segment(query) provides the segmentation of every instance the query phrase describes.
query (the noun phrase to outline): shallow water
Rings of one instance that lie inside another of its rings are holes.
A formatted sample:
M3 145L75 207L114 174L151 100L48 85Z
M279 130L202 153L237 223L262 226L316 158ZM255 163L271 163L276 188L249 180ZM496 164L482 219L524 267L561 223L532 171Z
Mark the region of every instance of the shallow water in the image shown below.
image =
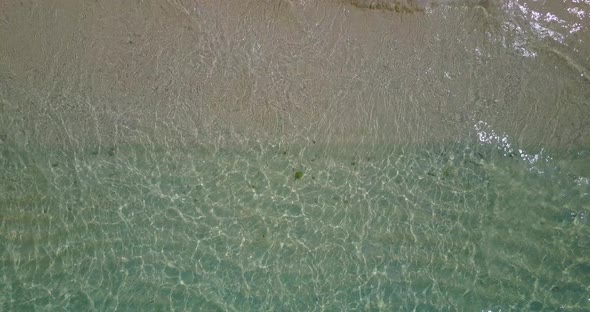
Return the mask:
M563 162L581 161L585 168L560 167L557 160L543 160L533 164L518 157L504 156L503 150L489 146L459 144L359 150L334 155L315 146L254 145L237 148L176 148L133 146L85 150L72 153L49 149L30 154L4 145L2 152L2 181L11 181L2 188L2 270L4 290L0 299L5 310L52 309L64 307L68 310L166 310L170 309L241 310L481 310L502 311L532 309L580 311L588 308L590 225L588 221L590 189L589 177L579 175L580 170L590 171L590 151L579 151Z
M421 1L415 2L380 1L381 6L361 1L196 1L86 2L66 1L0 2L0 62L0 310L139 311L193 310L210 311L585 311L590 310L590 112L588 16L590 3L582 1L542 5L536 2ZM419 10L394 10L400 4L419 5Z

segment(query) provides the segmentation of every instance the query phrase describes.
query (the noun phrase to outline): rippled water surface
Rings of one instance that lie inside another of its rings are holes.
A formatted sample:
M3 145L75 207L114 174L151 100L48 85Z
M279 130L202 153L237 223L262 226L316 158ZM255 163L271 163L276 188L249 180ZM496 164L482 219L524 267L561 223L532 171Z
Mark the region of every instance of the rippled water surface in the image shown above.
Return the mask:
M61 1L8 1L0 3L0 151L0 311L589 311L590 307L590 63L588 1L294 1Z

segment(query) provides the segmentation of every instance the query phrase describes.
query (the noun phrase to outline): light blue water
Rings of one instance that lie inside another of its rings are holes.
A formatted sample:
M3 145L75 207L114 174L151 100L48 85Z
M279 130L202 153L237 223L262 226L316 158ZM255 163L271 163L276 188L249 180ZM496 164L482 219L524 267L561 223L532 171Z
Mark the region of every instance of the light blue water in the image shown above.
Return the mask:
M590 174L589 1L389 1L297 1L293 0L159 1L22 1L0 1L0 311L590 311Z
M472 143L422 146L383 146L379 148L327 148L319 143L306 146L252 143L220 148L210 145L188 148L156 146L113 146L71 151L43 148L22 149L10 144L0 145L0 233L2 242L0 246L0 310L5 311L165 311L169 310L234 311L456 311L587 311L590 307L590 182L590 150L580 150L563 155L546 155L534 162L506 153L501 145Z

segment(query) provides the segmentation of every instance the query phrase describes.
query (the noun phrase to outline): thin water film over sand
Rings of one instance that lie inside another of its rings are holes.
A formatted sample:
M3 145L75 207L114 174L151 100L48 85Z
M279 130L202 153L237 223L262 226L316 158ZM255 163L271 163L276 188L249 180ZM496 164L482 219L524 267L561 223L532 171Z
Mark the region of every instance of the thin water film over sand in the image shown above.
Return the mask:
M0 102L0 311L50 310L145 311L585 311L590 309L590 92L589 2L585 1L544 3L520 1L269 1L9 1L0 3Z

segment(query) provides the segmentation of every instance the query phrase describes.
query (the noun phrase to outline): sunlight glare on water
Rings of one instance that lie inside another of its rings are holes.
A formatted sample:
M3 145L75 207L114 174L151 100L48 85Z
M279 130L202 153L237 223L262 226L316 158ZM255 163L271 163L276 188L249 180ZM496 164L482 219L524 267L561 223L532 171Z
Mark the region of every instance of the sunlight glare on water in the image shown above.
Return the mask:
M27 1L0 1L0 311L588 311L590 307L590 91L589 1L429 1L363 0L95 1Z

